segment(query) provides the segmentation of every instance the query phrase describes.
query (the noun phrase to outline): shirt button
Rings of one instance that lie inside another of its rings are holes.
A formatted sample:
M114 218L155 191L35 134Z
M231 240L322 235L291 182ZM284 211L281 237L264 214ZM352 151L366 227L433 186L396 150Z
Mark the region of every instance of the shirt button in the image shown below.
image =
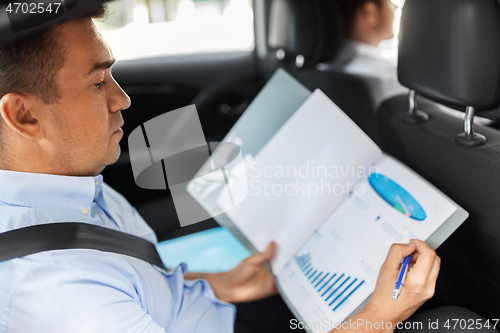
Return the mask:
M83 215L87 215L89 211L89 209L85 207L84 208L83 206L81 211Z

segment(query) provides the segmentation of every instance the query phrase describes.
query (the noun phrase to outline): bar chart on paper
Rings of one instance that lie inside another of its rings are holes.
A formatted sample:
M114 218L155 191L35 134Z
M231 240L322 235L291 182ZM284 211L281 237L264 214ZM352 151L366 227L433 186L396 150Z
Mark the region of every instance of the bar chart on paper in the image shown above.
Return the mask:
M281 291L293 305L293 310L298 318L304 319L316 323L339 323L343 321L365 301L373 291L375 286L377 273L376 269L370 266L369 258L352 246L343 242L341 238L345 234L332 234L329 228L319 228L312 236L289 260L282 271L277 274L277 280ZM326 333L335 328L329 325L323 326L310 330L315 333Z
M324 271L315 267L310 252L308 252L294 257L294 260L302 274L303 274L311 286L332 311L336 311L352 297L366 281L345 272L332 272Z

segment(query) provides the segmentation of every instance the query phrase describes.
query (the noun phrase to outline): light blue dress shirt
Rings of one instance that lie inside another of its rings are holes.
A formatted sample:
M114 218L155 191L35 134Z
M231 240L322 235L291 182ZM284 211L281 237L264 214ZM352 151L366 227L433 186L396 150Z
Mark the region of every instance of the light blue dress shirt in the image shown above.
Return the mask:
M0 263L0 333L26 333L30 332L65 333L113 332L126 333L174 333L191 332L216 333L233 332L235 306L219 301L205 280L187 281L183 278L187 268L183 263L170 273L148 263L128 256L86 249L75 249L44 252ZM156 244L156 235L126 199L103 182L101 175L94 177L74 177L4 171L0 169L0 232L34 225L58 222L83 222L122 231L142 237Z

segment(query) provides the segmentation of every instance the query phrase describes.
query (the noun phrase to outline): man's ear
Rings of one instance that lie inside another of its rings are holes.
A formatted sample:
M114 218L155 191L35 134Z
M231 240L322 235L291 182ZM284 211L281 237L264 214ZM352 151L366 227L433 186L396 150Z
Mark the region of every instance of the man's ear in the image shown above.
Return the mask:
M38 140L43 138L45 134L36 114L33 108L35 98L27 95L15 93L9 93L0 98L0 114L4 122L14 131L26 138L32 140Z
M362 8L361 13L364 18L364 21L371 27L376 27L378 26L379 16L379 8L374 1L367 1Z

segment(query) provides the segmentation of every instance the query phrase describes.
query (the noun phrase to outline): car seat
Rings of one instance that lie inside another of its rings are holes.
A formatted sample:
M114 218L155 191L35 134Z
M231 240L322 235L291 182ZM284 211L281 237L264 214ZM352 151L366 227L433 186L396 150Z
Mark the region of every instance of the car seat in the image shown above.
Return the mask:
M328 0L273 0L270 9L268 42L269 48L267 63L267 73L270 77L278 67L286 70L310 90L320 89L333 101L374 140L378 141L377 127L375 126L374 103L368 85L361 79L351 75L337 72L326 72L315 69L317 64L333 59L340 48L343 38L343 34L339 8L336 1Z
M382 149L408 165L436 186L470 213L470 217L437 251L442 259L441 273L438 281L436 298L441 304L465 306L487 318L498 317L498 300L500 296L500 179L497 175L500 170L500 132L488 127L472 124L475 113L496 117L499 113L495 111L500 104L500 8L497 0L407 0L404 6L400 36L398 73L400 82L411 90L410 95L395 97L385 102L378 111L378 120ZM417 95L466 111L463 120L441 112L434 102L418 99Z

